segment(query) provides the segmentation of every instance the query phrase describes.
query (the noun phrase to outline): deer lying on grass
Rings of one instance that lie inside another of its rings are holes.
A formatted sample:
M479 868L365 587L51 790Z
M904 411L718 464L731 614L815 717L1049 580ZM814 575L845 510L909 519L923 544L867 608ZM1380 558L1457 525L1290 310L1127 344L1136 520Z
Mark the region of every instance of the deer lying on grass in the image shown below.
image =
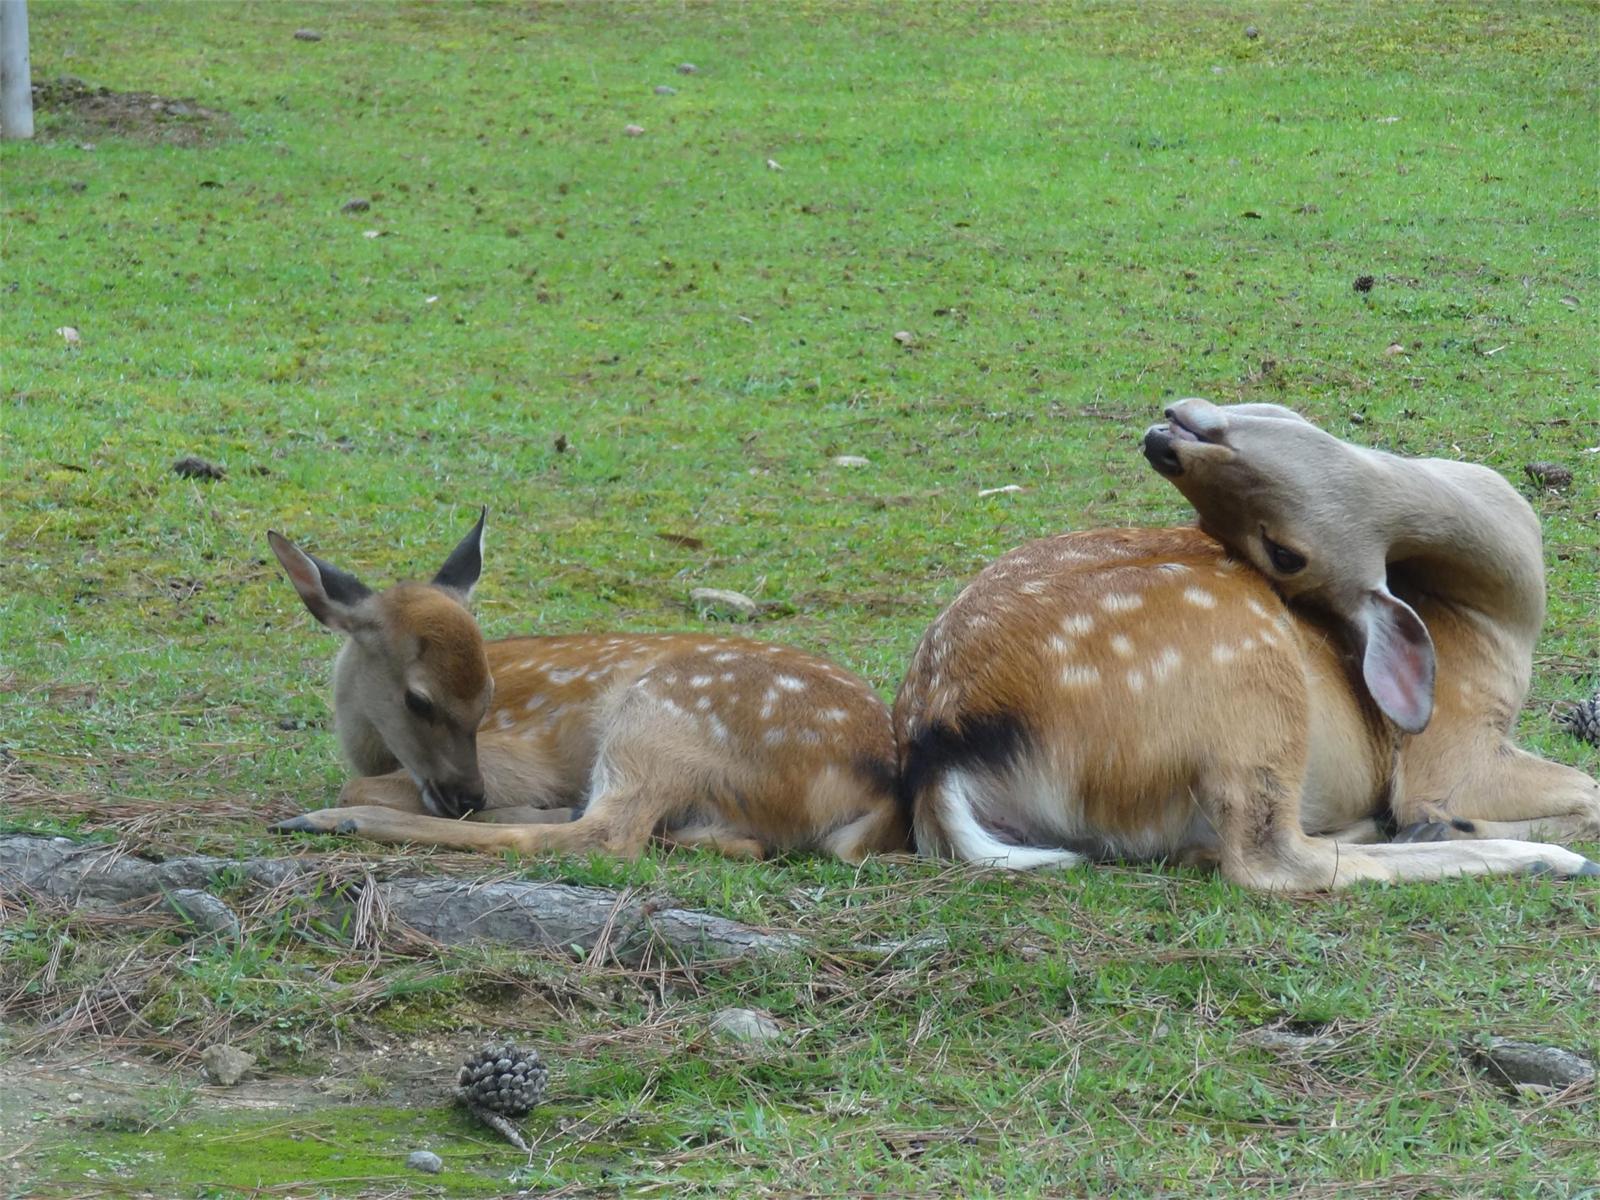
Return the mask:
M985 569L926 631L894 707L902 786L920 850L1013 868L1076 864L1088 858L1217 858L1226 877L1249 887L1335 889L1363 879L1422 879L1466 873L1600 874L1600 865L1558 846L1520 839L1600 837L1600 783L1513 747L1507 735L1527 689L1544 602L1540 533L1534 512L1500 476L1482 467L1435 460L1407 460L1345 444L1284 408L1182 401L1145 435L1145 456L1196 505L1202 527L1061 534L1014 549ZM1385 810L1402 826L1400 843L1372 844Z
M652 837L754 858L782 850L822 849L854 862L870 852L907 849L909 834L893 789L893 743L887 708L865 682L818 657L785 647L725 636L627 634L509 638L486 643L466 604L482 570L482 517L429 584L401 583L380 593L270 532L272 550L315 619L347 636L335 667L335 730L356 777L346 783L336 806L277 823L276 830L355 833L377 841L520 853L598 851L637 857Z

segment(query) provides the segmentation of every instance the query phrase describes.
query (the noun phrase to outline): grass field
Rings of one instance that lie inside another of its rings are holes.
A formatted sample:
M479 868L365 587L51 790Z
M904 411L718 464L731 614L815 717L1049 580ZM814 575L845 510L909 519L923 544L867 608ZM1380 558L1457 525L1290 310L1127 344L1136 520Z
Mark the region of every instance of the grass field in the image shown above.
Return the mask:
M690 587L734 587L770 604L753 633L830 653L891 695L922 628L984 562L1024 539L1065 528L1186 521L1179 495L1144 466L1135 439L1169 396L1278 400L1367 445L1484 461L1526 487L1545 524L1552 605L1521 730L1529 746L1596 773L1600 756L1555 729L1553 706L1594 691L1600 621L1600 394L1596 219L1600 10L1591 4L917 5L31 3L34 77L193 100L214 115L128 104L109 126L88 105L40 107L37 142L4 144L0 433L0 825L114 839L146 854L309 852L264 834L266 820L328 802L340 782L324 683L334 650L267 556L271 527L377 582L430 571L487 502L490 551L477 609L488 633L699 627ZM1600 1173L1595 1098L1509 1096L1466 1063L1461 1048L1490 1032L1600 1050L1600 889L1528 879L1362 889L1336 898L1252 895L1190 871L1123 867L1019 879L914 862L742 864L658 851L641 862L497 862L500 873L637 887L742 920L814 934L819 953L744 966L641 971L525 953L346 946L284 905L252 901L242 942L205 948L164 918L0 907L0 1054L147 1055L173 1067L117 1120L39 1120L0 1143L0 1193L17 1196L481 1195L516 1187L557 1194L1592 1196ZM470 1049L485 1028L533 1040L558 1067L531 1159L492 1143L424 1091L401 1095L382 1064L423 1043ZM223 1112L195 1088L194 1049L228 1036L286 1075L343 1079L345 1101L289 1116ZM734 1050L706 1035L709 1015L731 1004L768 1009L788 1035L772 1054ZM1521 473L1532 459L1568 465L1570 488L1536 492ZM403 1152L427 1144L447 1156L443 1176L407 1174ZM223 480L180 479L170 465L193 453L226 467ZM882 962L851 946L942 933ZM1295 1053L1260 1044L1263 1026L1317 1037Z

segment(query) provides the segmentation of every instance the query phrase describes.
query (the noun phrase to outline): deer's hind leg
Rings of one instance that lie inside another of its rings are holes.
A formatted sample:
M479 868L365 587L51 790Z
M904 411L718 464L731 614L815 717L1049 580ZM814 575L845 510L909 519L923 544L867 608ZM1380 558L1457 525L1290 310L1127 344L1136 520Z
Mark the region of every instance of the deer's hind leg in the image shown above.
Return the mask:
M1424 842L1472 839L1508 839L1543 842L1562 842L1600 839L1600 783L1583 772L1548 761L1504 743L1504 751L1477 764L1447 799L1430 802L1425 795L1405 814L1408 819L1395 841Z

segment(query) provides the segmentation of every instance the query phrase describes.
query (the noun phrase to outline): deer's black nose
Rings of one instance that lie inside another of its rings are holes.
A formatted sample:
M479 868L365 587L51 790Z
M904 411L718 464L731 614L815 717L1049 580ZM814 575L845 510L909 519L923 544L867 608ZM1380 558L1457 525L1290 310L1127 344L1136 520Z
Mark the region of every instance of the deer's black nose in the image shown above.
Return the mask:
M485 807L485 794L481 788L465 788L433 782L428 782L423 793L426 806L437 816L453 819L457 819L481 810Z
M1180 476L1183 470L1174 446L1174 440L1168 426L1164 424L1156 424L1148 429L1143 440L1143 452L1150 464L1162 475L1170 478Z

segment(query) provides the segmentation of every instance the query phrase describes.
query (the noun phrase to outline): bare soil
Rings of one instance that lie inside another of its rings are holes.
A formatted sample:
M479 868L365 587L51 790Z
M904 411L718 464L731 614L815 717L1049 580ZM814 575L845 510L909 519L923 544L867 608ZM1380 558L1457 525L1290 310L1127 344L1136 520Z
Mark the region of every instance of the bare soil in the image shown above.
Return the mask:
M91 85L71 75L33 86L34 109L41 117L39 135L44 140L79 141L112 137L153 144L196 145L216 141L234 132L234 121L228 112L203 106L190 99L174 99L143 91L121 92Z

